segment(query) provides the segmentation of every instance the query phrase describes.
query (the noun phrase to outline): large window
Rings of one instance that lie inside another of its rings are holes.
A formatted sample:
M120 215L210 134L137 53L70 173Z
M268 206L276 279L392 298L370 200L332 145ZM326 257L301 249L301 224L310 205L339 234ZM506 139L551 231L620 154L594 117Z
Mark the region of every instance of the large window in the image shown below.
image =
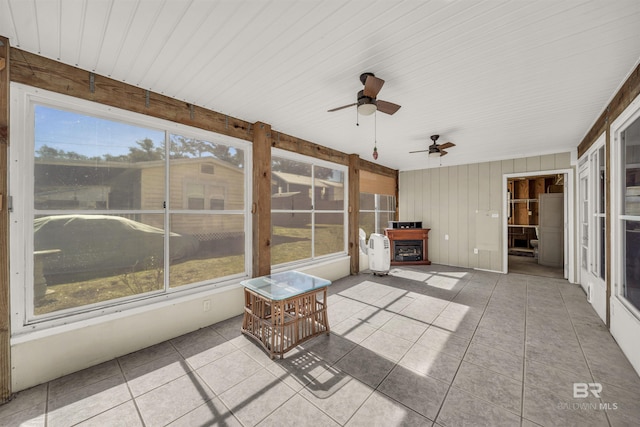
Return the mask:
M592 250L594 262L592 268L592 273L604 280L606 273L606 186L605 147L603 146L598 149L597 153L591 160L593 164L592 169L597 177L597 187L595 187L594 201L594 217L596 240L596 247Z
M395 220L395 197L388 195L365 193L360 193L360 201L359 224L360 228L364 230L368 237L372 233L378 233L383 234L385 228L388 228L388 222Z
M633 121L620 132L620 142L621 146L620 155L621 172L620 177L621 194L619 219L620 223L621 251L621 286L619 290L619 295L638 312L640 308L640 117L636 117Z
M66 97L23 88L14 114L21 114L20 126L25 139L12 147L11 160L12 192L14 201L12 247L24 252L24 261L12 261L12 271L23 274L22 279L13 283L22 286L23 320L26 324L156 296L165 297L176 290L208 285L222 285L234 278L247 276L246 247L246 183L244 144L228 138ZM26 236L23 242L16 236Z
M314 159L281 154L274 150L272 161L271 193L272 197L272 247L271 257L272 265L280 265L338 255L346 254L346 226L347 222L346 203L346 167L322 163Z

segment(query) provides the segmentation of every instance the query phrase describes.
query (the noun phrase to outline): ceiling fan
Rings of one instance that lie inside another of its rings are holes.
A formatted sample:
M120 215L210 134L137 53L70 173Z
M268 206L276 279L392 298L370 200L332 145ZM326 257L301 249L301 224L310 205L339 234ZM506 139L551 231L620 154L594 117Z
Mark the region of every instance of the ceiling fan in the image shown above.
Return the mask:
M447 142L443 144L437 144L437 141L440 135L431 135L430 138L433 142L427 150L412 151L409 153L415 153L424 152L428 151L430 157L441 157L449 153L444 150L455 146L455 144L451 142Z
M373 73L367 72L360 75L360 80L364 86L364 89L359 91L357 95L357 102L328 110L329 113L353 106L357 106L358 113L362 115L370 115L377 111L391 115L398 111L402 106L390 102L376 99L376 98L384 83L382 79L375 77Z

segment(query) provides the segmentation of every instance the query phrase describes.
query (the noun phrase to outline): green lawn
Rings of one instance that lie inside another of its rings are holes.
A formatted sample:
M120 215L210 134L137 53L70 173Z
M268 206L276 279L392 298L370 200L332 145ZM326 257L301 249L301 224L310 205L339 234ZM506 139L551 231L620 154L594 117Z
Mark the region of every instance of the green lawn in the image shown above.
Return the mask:
M132 272L114 274L109 276L49 286L46 295L35 302L35 314L39 315L101 302L163 290L163 267L148 263ZM244 272L244 255L231 255L220 257L189 260L171 265L169 279L172 288ZM273 238L274 242L271 253L272 264L279 264L311 257L311 234L310 227L289 228L273 226ZM316 226L316 256L342 251L343 226L330 226Z

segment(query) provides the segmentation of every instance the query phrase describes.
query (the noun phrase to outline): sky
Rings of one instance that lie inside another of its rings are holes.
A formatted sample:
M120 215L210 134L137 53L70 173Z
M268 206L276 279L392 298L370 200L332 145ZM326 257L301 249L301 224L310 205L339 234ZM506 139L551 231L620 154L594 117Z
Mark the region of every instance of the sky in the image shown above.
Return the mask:
M136 142L148 138L153 140L156 146L162 146L164 139L164 132L159 130L140 127L63 110L36 105L35 110L35 151L44 145L67 152L71 151L89 157L100 156L106 154L116 156L129 153L129 147L137 147Z

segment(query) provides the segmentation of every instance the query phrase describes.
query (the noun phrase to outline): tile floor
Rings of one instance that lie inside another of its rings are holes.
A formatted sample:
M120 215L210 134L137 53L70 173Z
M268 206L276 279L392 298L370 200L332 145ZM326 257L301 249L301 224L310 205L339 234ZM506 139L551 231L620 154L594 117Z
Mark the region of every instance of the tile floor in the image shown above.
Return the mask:
M548 277L563 279L564 275L563 267L549 267L538 264L536 259L532 256L524 256L508 255L508 271L512 273Z
M0 425L59 426L238 426L462 426L637 426L640 419L640 380L601 321L587 303L581 288L562 280L513 274L505 275L439 266L394 268L388 276L358 275L336 281L330 288L329 315L332 333L309 341L280 360L270 360L260 346L240 334L240 316L22 392L0 408ZM573 398L573 383L601 383L601 397Z

